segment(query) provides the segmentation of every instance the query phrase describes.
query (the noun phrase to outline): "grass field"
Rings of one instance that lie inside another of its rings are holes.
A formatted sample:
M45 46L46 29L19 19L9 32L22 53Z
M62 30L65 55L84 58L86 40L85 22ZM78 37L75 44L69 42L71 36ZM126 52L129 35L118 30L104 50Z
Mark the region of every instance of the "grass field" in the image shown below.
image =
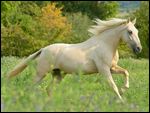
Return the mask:
M1 60L1 111L104 111L102 112L109 111L149 111L149 63L147 59L139 59L141 60L133 59L120 59L119 65L125 68L129 71L130 77L130 87L123 95L123 99L126 101L125 104L118 103L117 97L115 93L111 89L103 76L99 74L86 75L78 74L80 75L72 74L74 75L69 74L64 78L60 84L56 84L53 88L53 91L51 97L48 97L45 89L49 82L51 78L50 74L44 78L40 85L33 85L32 81L34 77L35 73L34 65L29 66L18 76L10 81L6 80L6 73L16 65L21 59L14 57L2 57ZM118 75L113 73L113 77L115 82L119 88L123 85L123 80L124 80L123 76Z

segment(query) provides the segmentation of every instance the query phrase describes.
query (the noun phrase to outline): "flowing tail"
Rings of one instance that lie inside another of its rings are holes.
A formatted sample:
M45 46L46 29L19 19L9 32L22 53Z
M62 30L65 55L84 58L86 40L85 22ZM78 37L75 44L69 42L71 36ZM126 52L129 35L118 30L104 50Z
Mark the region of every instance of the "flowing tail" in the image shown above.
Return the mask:
M8 73L7 77L10 78L15 76L21 72L27 67L29 62L34 59L38 56L39 56L42 51L42 49L40 49L40 50L34 53L28 57L14 68L13 70Z

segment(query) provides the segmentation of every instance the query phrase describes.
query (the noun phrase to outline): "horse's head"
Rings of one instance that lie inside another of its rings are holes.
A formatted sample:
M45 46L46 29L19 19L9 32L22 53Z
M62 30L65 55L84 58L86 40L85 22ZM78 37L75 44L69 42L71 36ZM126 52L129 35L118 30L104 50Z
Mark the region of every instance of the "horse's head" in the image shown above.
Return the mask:
M125 29L123 30L122 39L122 40L126 42L130 48L133 48L131 49L135 52L133 53L140 53L142 49L142 48L138 35L138 31L135 27L134 24L135 26L136 20L135 18L133 21L130 21L130 19L128 19L127 22Z

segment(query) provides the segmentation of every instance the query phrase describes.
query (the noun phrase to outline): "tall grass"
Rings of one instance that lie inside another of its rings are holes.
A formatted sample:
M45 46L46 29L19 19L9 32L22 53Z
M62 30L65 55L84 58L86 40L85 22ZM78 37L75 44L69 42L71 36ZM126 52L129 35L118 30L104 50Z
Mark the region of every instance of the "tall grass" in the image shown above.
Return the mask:
M2 57L1 60L1 92L1 111L131 111L149 111L149 73L148 68L149 70L149 64L147 59L139 59L141 60L133 59L120 59L119 65L125 68L129 71L130 75L130 88L124 93L123 97L126 102L123 104L117 103L118 99L116 95L109 86L103 76L99 74L84 75L82 74L67 74L60 84L55 84L52 91L51 97L48 96L45 89L51 79L51 75L49 72L40 85L34 85L32 80L35 76L35 69L33 64L29 66L19 75L11 80L10 81L6 79L6 73L13 68L16 64L22 60L18 58L14 57ZM119 88L123 85L123 81L124 79L122 75L113 74L113 77L116 83Z

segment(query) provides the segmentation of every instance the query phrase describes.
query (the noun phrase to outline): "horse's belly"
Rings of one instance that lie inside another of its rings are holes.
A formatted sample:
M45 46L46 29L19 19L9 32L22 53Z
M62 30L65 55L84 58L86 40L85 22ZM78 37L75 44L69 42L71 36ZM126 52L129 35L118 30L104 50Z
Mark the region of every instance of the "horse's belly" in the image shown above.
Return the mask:
M80 61L69 61L69 60L66 62L60 62L60 67L59 68L63 71L68 73L81 72L86 73L84 74L96 73L97 71L97 69L95 65L92 61L84 61L86 62Z
M97 72L97 69L94 63L90 58L90 55L87 55L86 52L79 48L71 47L70 45L70 47L63 49L63 51L57 56L56 67L57 67L63 71L69 73L77 72L82 71L84 73L93 73Z
M83 67L83 72L86 74L97 73L98 71L96 66L94 62L93 61L89 61L86 63L85 64Z

